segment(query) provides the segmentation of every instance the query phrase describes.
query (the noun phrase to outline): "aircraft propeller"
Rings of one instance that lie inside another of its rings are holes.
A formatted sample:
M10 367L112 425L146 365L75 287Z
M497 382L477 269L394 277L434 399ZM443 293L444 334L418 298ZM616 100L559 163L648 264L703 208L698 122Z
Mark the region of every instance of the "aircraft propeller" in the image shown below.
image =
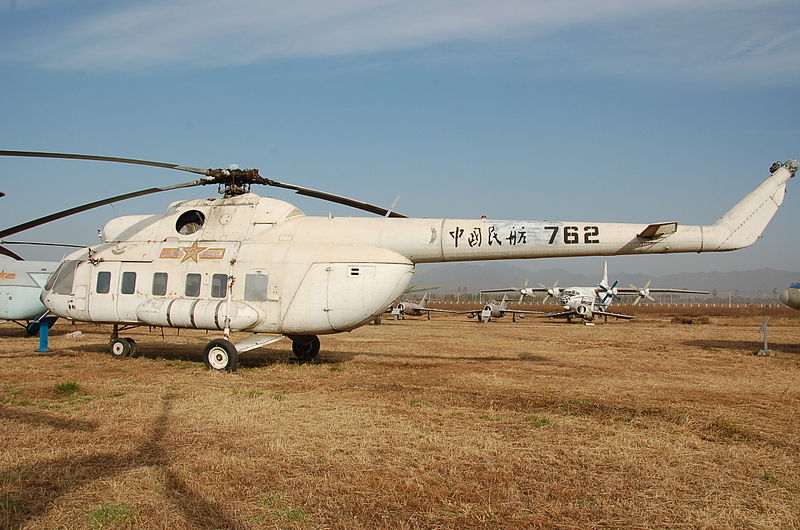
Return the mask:
M0 150L0 156L43 158L53 158L100 161L157 167L182 171L202 175L199 179L169 186L148 188L92 202L55 213L5 229L0 230L0 239L71 215L116 202L159 192L204 185L217 184L219 192L227 198L249 192L251 184L259 184L292 190L298 194L329 201L384 216L405 218L405 215L375 205L326 192L262 177L257 169L241 169L234 165L226 169L205 169L160 162L117 157L63 153Z
M603 297L601 299L601 304L606 306L606 302L610 299L615 299L619 302L620 298L617 292L616 287L619 281L614 281L612 285L609 288L601 283L598 287L603 293Z
M517 303L521 303L523 300L525 295L530 293L527 290L529 280L526 278L523 285L522 289L520 289L520 297Z
M655 300L650 294L649 288L652 280L648 280L645 285L641 288L637 287L632 284L628 284L631 288L637 291L637 297L633 304L633 305L637 305L641 300L645 298L655 303Z
M551 297L557 300L560 295L561 291L562 290L557 287L559 282L557 279L550 288L540 283L539 285L541 288L546 290L546 294L542 301L544 304Z

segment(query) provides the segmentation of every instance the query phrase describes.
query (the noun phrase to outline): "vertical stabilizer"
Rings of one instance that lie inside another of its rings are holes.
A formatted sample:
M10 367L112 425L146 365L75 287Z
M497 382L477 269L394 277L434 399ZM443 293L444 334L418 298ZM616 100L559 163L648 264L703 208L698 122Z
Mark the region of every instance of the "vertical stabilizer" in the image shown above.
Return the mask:
M604 262L603 273L600 285L607 287L608 286L607 267L607 262L605 259Z
M782 164L773 171L771 176L722 216L713 226L703 226L703 247L701 251L712 251L733 250L748 246L758 239L782 203L785 195L787 181L795 175L799 165L797 160L792 159Z

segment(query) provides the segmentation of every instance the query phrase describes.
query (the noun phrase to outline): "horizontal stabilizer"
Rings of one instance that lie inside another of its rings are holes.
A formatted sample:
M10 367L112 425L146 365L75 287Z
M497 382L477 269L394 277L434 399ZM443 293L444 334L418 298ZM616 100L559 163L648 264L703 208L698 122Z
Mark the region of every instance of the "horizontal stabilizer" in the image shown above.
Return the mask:
M653 239L663 237L675 233L677 230L678 222L671 222L655 223L647 226L641 233L637 234L637 237L647 239Z

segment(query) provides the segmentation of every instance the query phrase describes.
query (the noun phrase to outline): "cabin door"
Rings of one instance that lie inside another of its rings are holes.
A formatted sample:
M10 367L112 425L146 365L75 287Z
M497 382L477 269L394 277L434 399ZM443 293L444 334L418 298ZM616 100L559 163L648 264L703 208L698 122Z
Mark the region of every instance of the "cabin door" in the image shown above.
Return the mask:
M87 306L90 320L94 322L117 322L117 301L119 290L119 280L120 262L101 262L95 267L91 267L90 281L88 286L89 296Z

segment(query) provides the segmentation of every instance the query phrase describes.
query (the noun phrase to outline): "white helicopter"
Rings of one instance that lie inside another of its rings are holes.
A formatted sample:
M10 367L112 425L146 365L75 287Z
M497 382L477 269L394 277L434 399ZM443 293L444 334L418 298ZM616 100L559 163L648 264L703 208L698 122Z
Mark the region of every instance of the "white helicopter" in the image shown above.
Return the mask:
M408 287L416 263L567 256L729 251L750 245L757 239L782 203L787 182L799 168L795 159L784 163L712 226L684 226L674 222L648 224L620 223L407 218L396 212L329 193L261 177L257 169L202 169L164 163L102 156L0 150L0 155L110 161L173 169L203 175L198 180L160 188L151 188L94 202L0 231L0 238L76 213L123 199L183 187L216 184L223 197L172 202L166 213L118 217L108 222L102 230L103 243L67 255L45 285L42 300L55 315L76 320L113 324L110 352L117 358L135 353L135 342L118 336L127 327L145 325L217 330L222 335L205 345L205 363L210 369L235 371L239 353L289 337L294 354L302 361L312 360L320 350L318 335L352 330L372 320ZM290 203L249 193L251 184L271 185L383 215L378 218L309 217ZM234 330L254 333L235 345L229 339Z
M546 293L546 298L552 296L558 299L565 311L545 314L551 318L566 318L570 320L575 317L580 318L585 322L592 322L599 316L623 319L634 319L631 315L609 312L608 309L614 300L620 300L620 295L636 295L634 306L644 299L655 301L650 293L674 293L707 295L712 294L707 291L667 288L650 288L651 281L647 282L644 287L637 287L631 284L629 288L617 288L618 280L609 286L608 279L607 261L604 261L602 280L596 286L590 287L581 286L562 289L556 288L557 282L551 287L541 286L537 288L512 288L483 290L480 292L492 292L519 291L522 297L531 296L537 293Z

